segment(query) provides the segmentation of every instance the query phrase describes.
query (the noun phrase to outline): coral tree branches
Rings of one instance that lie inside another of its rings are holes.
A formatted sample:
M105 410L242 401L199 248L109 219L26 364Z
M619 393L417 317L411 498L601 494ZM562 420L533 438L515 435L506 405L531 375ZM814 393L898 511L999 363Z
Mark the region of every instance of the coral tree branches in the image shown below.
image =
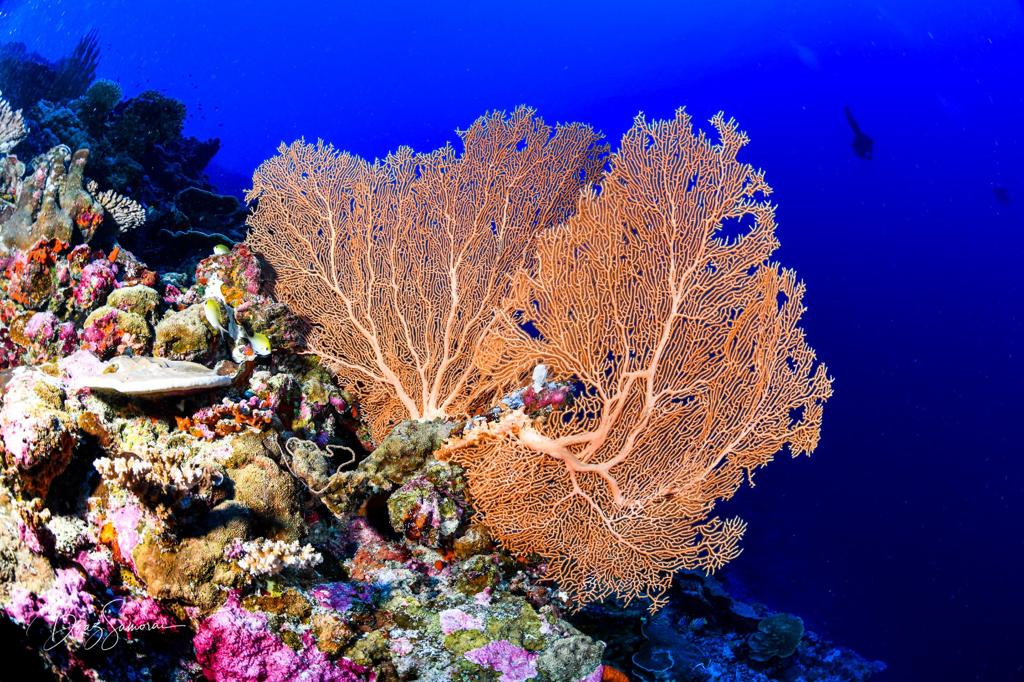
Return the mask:
M731 497L748 472L767 463L787 443L794 455L811 451L817 444L823 403L831 393L831 381L798 327L804 286L768 259L776 247L774 208L761 198L771 192L761 173L735 159L748 140L731 119L713 118L718 141L693 131L690 118L680 109L673 120L650 123L638 116L597 189L583 191L575 216L539 237L532 269L517 276L503 323L494 325L479 359L488 381L514 388L537 362L544 362L555 376L580 382L579 396L569 408L540 422L514 411L450 444L442 455L467 467L474 504L507 549L548 559L548 574L581 603L617 594L627 600L644 596L659 606L677 568L717 568L737 555L744 522L711 517L716 501ZM541 339L525 334L521 325L529 320L540 331Z
M593 181L601 168L598 135L589 127L576 124L549 128L527 108L519 108L508 117L496 113L481 118L461 134L464 151L460 156L451 145L424 155L405 148L373 164L324 144L292 143L258 168L248 199L260 202L250 220L250 242L277 270L276 295L313 323L308 346L359 392L377 439L400 419L463 415L487 393L472 360L510 289L513 274L526 264L536 235L568 218L582 187Z

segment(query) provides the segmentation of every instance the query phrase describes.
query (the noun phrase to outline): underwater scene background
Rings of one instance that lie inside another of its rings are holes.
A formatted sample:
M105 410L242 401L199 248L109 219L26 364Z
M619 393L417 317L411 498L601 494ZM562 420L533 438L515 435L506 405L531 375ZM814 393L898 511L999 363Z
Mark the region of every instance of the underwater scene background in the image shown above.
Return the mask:
M715 512L747 521L741 554L715 575L725 587L701 585L690 592L732 594L738 657L766 613L745 613L747 601L802 618L806 631L863 655L849 673L811 665L810 643L799 675L779 654L749 668L767 677L722 677L654 620L605 663L639 679L690 679L671 666L690 656L692 679L850 679L1023 680L1024 481L1020 437L1024 314L1021 255L1024 251L1024 5L1014 0L972 3L947 1L733 2L386 3L148 2L0 1L0 92L29 118L30 135L14 151L24 162L58 144L94 146L87 165L148 210L146 226L120 236L120 244L159 273L179 272L183 305L205 300L189 277L218 244L245 239L243 194L253 186L253 172L285 142L320 139L367 159L382 158L404 144L424 153L452 142L482 114L529 105L547 122L582 122L602 133L614 152L639 111L649 119L671 119L681 106L704 131L719 110L736 119L751 140L738 159L766 172L782 247L771 256L808 283L802 329L835 383L822 420L820 443L810 458L781 455ZM58 109L83 95L93 78L117 82L123 107L76 139L61 139L60 131L78 131ZM569 621L591 638L605 639L615 628L615 610L579 614ZM357 670L325 674L325 662L304 653L297 666L320 671L315 679L362 679ZM219 612L225 632L256 618L236 605ZM78 63L96 62L69 85L58 78L77 48ZM272 409L257 389L242 424L262 426L251 414ZM336 428L359 419L336 395ZM74 679L83 674L71 656L50 664ZM21 631L8 621L4 644L24 651ZM321 603L373 601L370 596L341 591ZM267 671L249 676L221 671L217 679L277 679ZM528 679L526 658L499 679ZM634 669L631 646L646 652ZM475 630L464 621L445 635ZM203 431L198 411L188 426ZM647 612L632 605L634 623ZM300 568L309 557L288 556Z

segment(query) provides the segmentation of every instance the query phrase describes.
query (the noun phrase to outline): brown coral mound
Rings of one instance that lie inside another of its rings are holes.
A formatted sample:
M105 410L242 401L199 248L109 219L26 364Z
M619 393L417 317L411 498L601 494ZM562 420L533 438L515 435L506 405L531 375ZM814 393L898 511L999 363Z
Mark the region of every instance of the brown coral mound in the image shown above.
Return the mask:
M314 324L307 342L360 396L378 440L399 420L463 415L488 392L471 361L510 288L510 275L524 265L536 234L564 220L576 202L581 187L594 180L601 167L597 134L587 126L575 124L549 128L527 108L519 108L508 117L498 113L483 117L461 134L464 152L460 155L450 146L422 155L405 148L373 164L324 144L292 143L258 168L248 199L260 202L250 219L249 243L277 270L276 296Z
M577 379L582 390L572 407L536 423L518 411L449 445L442 455L468 468L474 505L503 544L512 551L547 558L548 574L581 603L616 594L627 600L646 596L658 608L677 568L716 569L736 556L744 522L711 517L716 501L731 497L746 477L787 445L794 455L812 451L818 442L823 403L831 394L831 382L798 325L804 285L768 259L776 247L774 208L761 198L771 192L761 173L735 159L748 140L731 119L713 118L719 141L694 133L689 116L680 109L673 120L650 123L638 116L597 189L584 191L574 217L537 239L535 267L516 278L504 323L491 330L481 362L490 380L512 388L536 363L544 362L556 377ZM530 337L519 324L529 320L541 331L541 339Z

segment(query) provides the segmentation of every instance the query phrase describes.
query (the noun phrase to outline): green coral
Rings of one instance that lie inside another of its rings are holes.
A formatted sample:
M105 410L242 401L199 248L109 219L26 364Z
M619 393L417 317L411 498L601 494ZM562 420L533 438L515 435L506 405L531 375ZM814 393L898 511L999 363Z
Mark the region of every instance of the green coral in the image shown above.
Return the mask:
M517 646L530 650L537 650L543 648L545 643L545 638L541 631L542 619L532 606L525 602L521 605L518 615L513 618L488 618L485 629L490 640L506 640Z
M780 613L762 619L758 625L758 631L748 637L747 643L750 650L750 658L759 662L767 662L774 658L787 658L794 653L802 638L804 631L803 619L793 615Z
M201 362L212 360L218 345L214 343L217 333L207 320L203 304L196 304L182 310L173 312L165 316L156 327L154 347L154 355L171 359Z
M489 636L480 630L468 629L453 632L445 636L444 641L445 648L457 657L461 657L467 652L485 645L496 638Z
M108 295L106 305L114 308L133 313L151 322L155 322L155 315L161 301L158 292L151 288L143 285L136 285L116 289Z

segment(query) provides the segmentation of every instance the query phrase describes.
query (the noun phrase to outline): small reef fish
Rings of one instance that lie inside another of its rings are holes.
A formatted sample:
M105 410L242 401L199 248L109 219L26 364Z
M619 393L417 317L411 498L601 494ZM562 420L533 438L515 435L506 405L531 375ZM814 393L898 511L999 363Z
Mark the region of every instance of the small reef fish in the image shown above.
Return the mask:
M213 251L215 255L224 255L230 253L230 248L226 245L222 244L218 244L214 246Z
M257 355L266 356L271 353L271 344L269 339L265 333L258 333L253 335L249 336L249 342Z
M213 326L222 332L228 333L227 325L228 323L227 316L220 302L212 298L207 298L205 302L205 315L208 322Z

